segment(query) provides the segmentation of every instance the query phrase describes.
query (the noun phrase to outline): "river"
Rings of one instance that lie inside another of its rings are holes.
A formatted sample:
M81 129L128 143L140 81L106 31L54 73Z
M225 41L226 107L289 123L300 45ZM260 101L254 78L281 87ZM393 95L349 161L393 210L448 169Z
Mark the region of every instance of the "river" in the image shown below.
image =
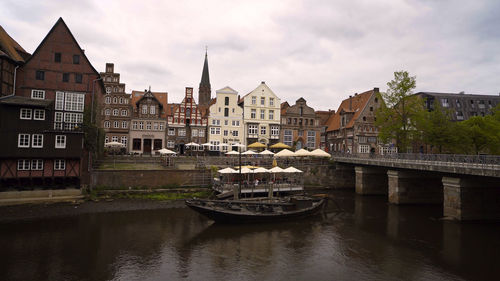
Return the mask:
M216 225L187 208L85 214L67 217L6 223L0 223L0 246L2 258L0 264L0 280L295 280L498 280L500 276L500 223L459 223L440 220L442 209L438 206L397 206L388 204L385 197L362 197L349 192L330 192L334 199L323 214L305 220L275 224L251 225Z

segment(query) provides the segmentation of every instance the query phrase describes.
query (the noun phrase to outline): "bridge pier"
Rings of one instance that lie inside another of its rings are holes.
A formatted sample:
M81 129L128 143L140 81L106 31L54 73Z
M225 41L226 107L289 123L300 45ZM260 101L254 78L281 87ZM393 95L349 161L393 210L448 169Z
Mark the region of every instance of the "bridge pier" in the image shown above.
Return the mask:
M500 220L500 181L494 178L478 177L442 177L444 197L443 206L443 216L458 220Z
M336 163L334 173L333 181L333 185L335 188L342 189L347 189L354 188L355 186L355 178L354 167L355 166L346 164Z
M388 179L387 178L387 169L378 167L373 167L355 166L355 189L357 194L366 195L385 195L388 193L387 188Z
M389 192L388 198L390 203L397 204L442 204L443 200L442 176L436 174L419 171L406 171L391 170L387 171Z

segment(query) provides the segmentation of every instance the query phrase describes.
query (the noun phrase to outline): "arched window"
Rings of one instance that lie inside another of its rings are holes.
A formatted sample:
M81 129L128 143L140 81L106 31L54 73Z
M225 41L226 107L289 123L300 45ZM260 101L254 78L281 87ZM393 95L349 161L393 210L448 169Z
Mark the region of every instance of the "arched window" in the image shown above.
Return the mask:
M118 109L114 109L113 112L113 116L118 116L119 114L119 110Z
M113 101L114 104L118 103L118 101L117 97L115 97L114 96Z
M111 102L111 97L107 96L109 97L106 97L105 102L106 104L110 104Z
M123 104L123 99L124 98L120 97L119 102L121 104Z
M107 128L111 127L110 126L110 122L109 121L105 121L104 123L104 127Z
M106 109L105 111L105 115L108 115L109 116L111 112L111 110L110 109Z

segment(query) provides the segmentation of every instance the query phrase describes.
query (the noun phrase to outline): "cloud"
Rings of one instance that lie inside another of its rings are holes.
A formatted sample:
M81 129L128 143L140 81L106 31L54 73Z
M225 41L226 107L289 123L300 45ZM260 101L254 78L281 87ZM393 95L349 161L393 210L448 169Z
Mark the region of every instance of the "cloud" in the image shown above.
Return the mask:
M151 85L153 90L169 91L169 102L181 102L185 87L199 88L205 50L207 45L212 92L227 85L246 95L264 80L282 100L291 103L302 96L317 110L336 109L342 100L353 94L379 87L383 92L394 71L407 70L417 77L417 90L455 92L462 91L485 94L498 93L499 47L500 4L495 1L376 1L359 0L347 1L316 0L262 1L94 1L72 2L50 1L37 2L23 1L8 1L0 15L3 27L28 51L33 51L60 15L63 17L91 61L98 70L103 70L106 62L113 62L128 90L141 90Z

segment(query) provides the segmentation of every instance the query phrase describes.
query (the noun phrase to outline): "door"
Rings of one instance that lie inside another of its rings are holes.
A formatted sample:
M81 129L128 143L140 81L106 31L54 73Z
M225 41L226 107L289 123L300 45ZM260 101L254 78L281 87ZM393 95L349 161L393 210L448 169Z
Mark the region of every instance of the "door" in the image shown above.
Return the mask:
M143 142L143 154L151 154L152 144L152 140L150 139L144 139Z

